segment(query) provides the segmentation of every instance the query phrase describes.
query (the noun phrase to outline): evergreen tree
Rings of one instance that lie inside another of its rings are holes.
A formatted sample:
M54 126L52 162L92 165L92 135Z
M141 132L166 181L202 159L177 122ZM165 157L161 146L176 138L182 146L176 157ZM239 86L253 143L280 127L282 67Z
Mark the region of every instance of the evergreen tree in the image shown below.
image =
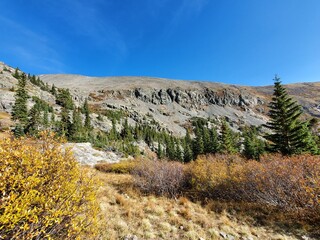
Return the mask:
M192 143L192 142L189 131L187 129L186 131L185 140L185 144L190 146Z
M157 154L158 158L158 159L162 159L163 157L163 152L162 147L160 142L158 142Z
M19 71L20 71L18 67L14 70L16 71L13 73L15 74L11 75L17 79L20 79L20 76Z
M265 144L263 140L259 139L257 133L256 129L250 128L248 127L243 130L243 136L244 140L243 145L244 149L243 149L242 153L246 158L251 159L259 160L260 159L260 155L265 151Z
M190 144L185 144L184 148L184 152L183 156L184 162L188 163L189 162L193 160L193 155L194 155L192 150Z
M225 119L222 123L221 130L221 146L220 151L224 153L231 154L233 154L237 152L237 151L236 145L234 139L235 136Z
M18 80L18 88L15 95L15 102L12 111L12 119L19 122L20 124L20 128L25 128L28 123L28 117L27 100L29 97L27 92L25 88L26 88L26 75L22 74L20 78Z
M71 123L69 115L69 110L67 108L63 107L61 111L61 119L59 123L59 133L62 137L63 136L69 137L69 132L71 127Z
M17 123L14 129L13 128L13 132L15 136L16 137L21 137L25 135L24 128L20 123Z
M217 131L218 130L214 127L213 126L210 130L210 153L215 153L219 152L220 148L219 137Z
M54 127L55 125L55 116L54 111L51 112L51 116L50 123L51 127Z
M175 151L174 141L172 137L173 136L171 136L167 138L166 141L166 155L170 160L174 160L176 156Z
M55 85L53 84L50 92L51 92L52 95L56 96L57 95L57 91Z
M41 109L39 104L37 103L35 103L33 107L30 109L29 116L29 120L28 125L26 131L32 135L37 134L39 131L41 127Z
M181 147L179 139L176 139L175 144L175 160L182 162L183 162L183 158L184 160L182 153Z
M211 151L212 144L211 141L209 129L205 126L204 128L203 126L202 133L202 137L204 145L204 153L210 153Z
M126 139L130 141L133 141L133 136L131 130L131 129L128 123L128 119L126 118L123 124L123 126L122 130L121 135L123 139Z
M91 126L90 111L87 98L86 97L83 107L83 112L85 115L85 121L84 125L85 129L89 131L92 127Z
M43 115L43 125L46 129L49 125L49 114L48 116L49 112L48 108L45 108Z
M186 130L186 135L184 139L184 146L183 151L184 149L183 154L184 162L189 162L193 160L193 156L194 156L192 149L192 141L188 130Z
M201 130L200 126L197 124L195 128L195 137L193 141L193 147L194 159L196 159L198 155L203 154L204 152L204 143L202 135L203 137L203 132Z
M110 132L109 138L112 140L116 140L118 139L118 135L116 127L116 120L114 119L112 119L112 128Z
M302 143L301 143L303 147L298 149L297 153L308 153L315 154L313 155L319 154L319 149L316 140L317 136L314 135L309 127L307 122L303 122L305 123L302 123L302 126L299 131L301 132L297 135L301 135L305 136L302 140L301 138Z
M56 103L65 108L69 110L73 110L74 105L71 94L70 95L69 89L59 89L58 93L56 97Z
M290 155L295 153L304 152L308 151L308 145L310 141L307 140L309 134L309 130L304 127L304 123L298 120L302 113L301 107L288 95L286 90L281 84L280 78L275 75L274 84L274 91L272 100L269 106L270 108L269 115L270 119L265 126L273 132L266 136L266 139L271 142L271 150L275 152L279 152L285 155Z
M81 140L82 128L82 121L79 109L75 108L74 108L72 116L72 121L73 119L70 129L70 138L73 140L77 141Z

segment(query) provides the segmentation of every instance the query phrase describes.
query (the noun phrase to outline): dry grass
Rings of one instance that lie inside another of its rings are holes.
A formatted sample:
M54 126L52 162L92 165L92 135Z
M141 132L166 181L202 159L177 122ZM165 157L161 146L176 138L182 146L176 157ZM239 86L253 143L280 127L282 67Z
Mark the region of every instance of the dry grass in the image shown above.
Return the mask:
M94 170L102 183L99 192L99 198L101 209L101 220L102 224L101 231L101 239L122 239L126 236L135 235L140 239L222 239L220 233L225 233L237 239L245 239L250 236L253 239L298 239L279 229L276 230L269 227L255 226L253 220L250 220L248 216L242 216L239 213L239 218L225 207L219 206L211 202L205 206L190 201L184 197L177 199L172 199L150 195L142 195L134 188L132 176L124 174L103 173Z
M11 117L8 113L4 112L1 112L0 110L0 137L4 136L8 136L5 134L1 134L1 132L8 131L10 127L13 123L11 119Z

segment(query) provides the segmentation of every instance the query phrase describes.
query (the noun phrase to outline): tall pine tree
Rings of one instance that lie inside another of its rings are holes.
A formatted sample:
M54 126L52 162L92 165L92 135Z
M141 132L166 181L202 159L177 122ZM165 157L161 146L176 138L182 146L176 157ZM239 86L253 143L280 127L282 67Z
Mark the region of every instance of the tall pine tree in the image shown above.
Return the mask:
M279 152L285 155L289 155L302 152L308 152L308 148L310 148L310 142L308 139L309 133L309 129L305 127L303 122L298 119L302 113L301 107L289 96L286 90L282 85L279 77L275 76L274 83L274 91L273 95L272 100L269 106L270 108L269 115L270 119L265 126L271 130L271 133L266 136L266 139L271 142L271 150L275 152Z
M24 129L28 123L28 116L27 101L29 97L26 88L27 79L25 74L21 74L23 75L19 76L18 83L18 87L15 96L15 102L12 111L12 119L18 122L19 128L19 132L21 132L21 129ZM18 75L18 70L16 70L16 71Z
M86 97L83 107L83 112L85 115L85 121L84 126L85 130L90 131L91 129L91 124L90 111L87 98Z

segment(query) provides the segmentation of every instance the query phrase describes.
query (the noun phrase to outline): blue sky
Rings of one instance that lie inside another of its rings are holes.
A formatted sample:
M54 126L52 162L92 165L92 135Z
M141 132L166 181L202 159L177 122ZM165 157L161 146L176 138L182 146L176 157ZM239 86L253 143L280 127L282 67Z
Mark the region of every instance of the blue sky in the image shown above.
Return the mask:
M0 61L34 74L59 73L69 73L93 76L144 76L163 77L177 79L213 81L245 85L271 85L274 74L279 74L284 83L308 81L320 81L320 0L314 0L28 0L0 0L0 13Z

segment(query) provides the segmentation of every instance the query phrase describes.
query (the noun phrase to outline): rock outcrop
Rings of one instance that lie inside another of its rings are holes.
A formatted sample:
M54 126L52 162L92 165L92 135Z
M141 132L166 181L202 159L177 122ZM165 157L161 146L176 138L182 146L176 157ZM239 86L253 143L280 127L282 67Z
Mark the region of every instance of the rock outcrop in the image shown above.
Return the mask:
M63 145L64 148L71 148L75 158L80 164L84 165L93 166L98 163L102 162L106 162L111 163L119 162L121 158L116 154L114 152L108 151L109 152L97 150L92 147L91 143L68 143Z

